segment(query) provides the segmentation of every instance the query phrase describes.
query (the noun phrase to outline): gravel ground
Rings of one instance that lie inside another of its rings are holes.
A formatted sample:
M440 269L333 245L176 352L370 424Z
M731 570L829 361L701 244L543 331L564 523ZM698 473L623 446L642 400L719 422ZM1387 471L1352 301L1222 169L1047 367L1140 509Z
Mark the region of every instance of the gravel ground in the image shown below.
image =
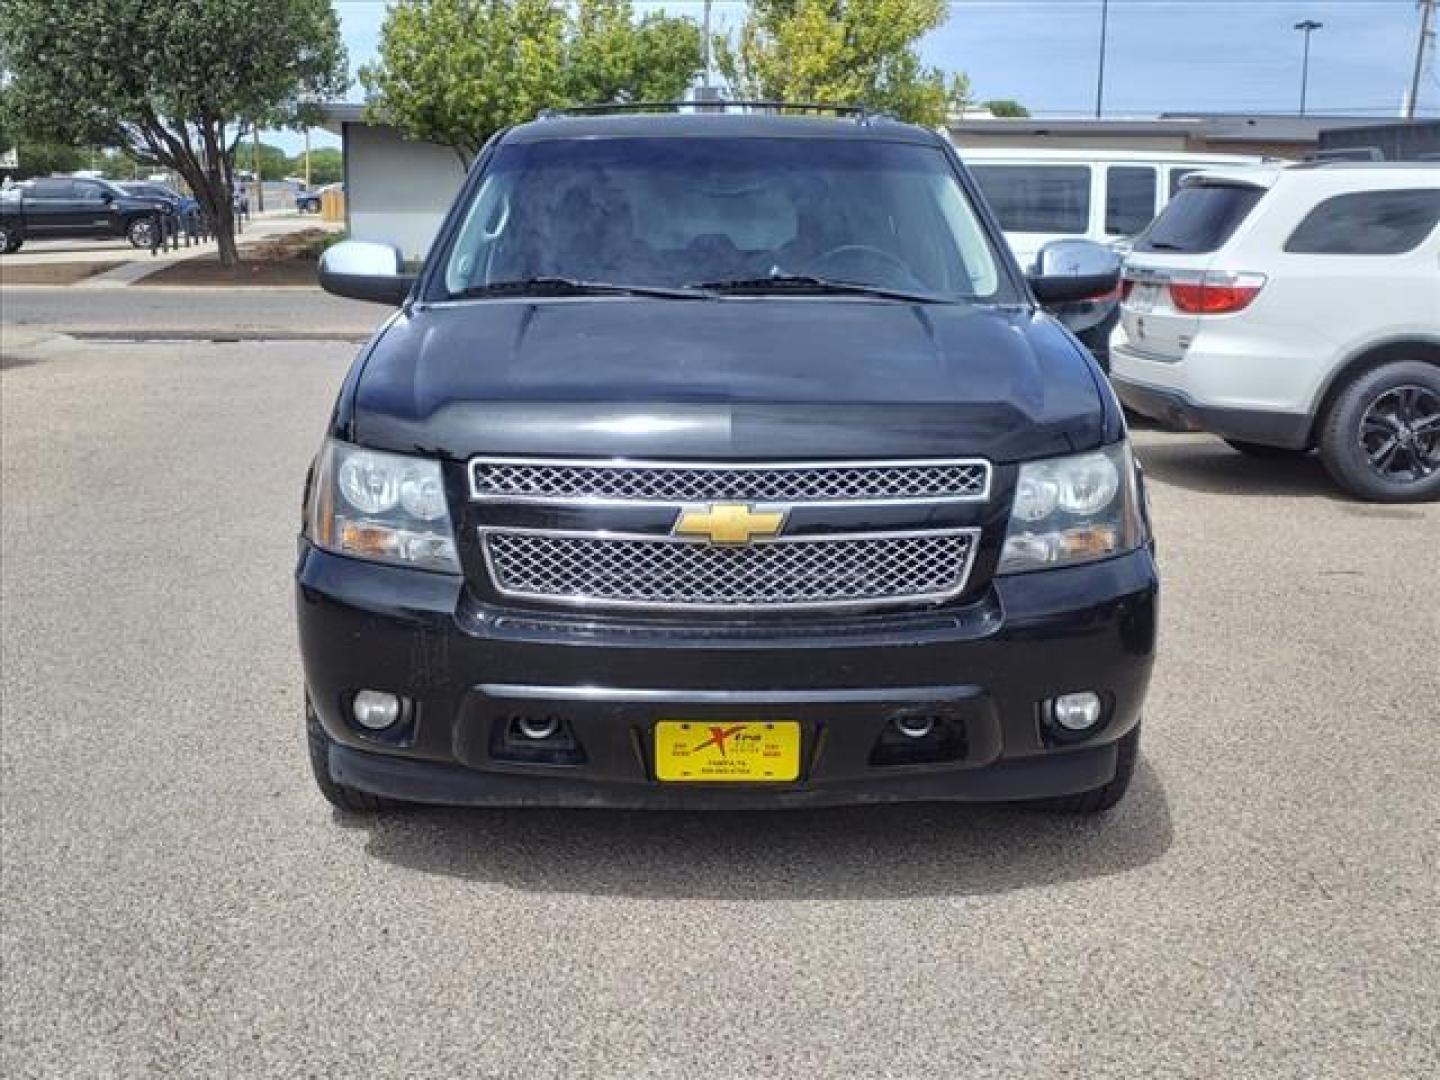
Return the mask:
M1164 635L1138 780L1129 800L1104 821L1073 821L1002 809L930 807L752 815L425 811L374 822L335 817L313 789L302 757L300 688L289 584L301 479L352 345L90 346L12 362L3 374L3 633L1 1073L6 1077L259 1076L676 1077L1433 1077L1440 1069L1440 905L1437 901L1440 506L1373 508L1340 499L1314 462L1250 462L1205 436L1136 435L1152 480L1166 582Z

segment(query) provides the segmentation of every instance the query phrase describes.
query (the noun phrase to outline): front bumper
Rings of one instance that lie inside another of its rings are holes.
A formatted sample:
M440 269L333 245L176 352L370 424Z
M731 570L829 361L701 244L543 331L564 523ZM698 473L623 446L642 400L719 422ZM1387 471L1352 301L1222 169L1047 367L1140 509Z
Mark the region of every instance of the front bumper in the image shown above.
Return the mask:
M1100 787L1115 774L1116 742L1138 723L1155 649L1158 581L1152 554L1146 550L1089 566L997 579L983 597L964 606L901 614L685 622L527 611L483 604L455 577L357 562L302 545L297 575L298 619L307 693L330 743L329 768L338 783L409 801L465 805L675 806L745 807L923 800L1007 800L1063 795ZM802 733L800 779L788 784L663 784L653 779L653 726L658 719L798 719ZM934 716L961 735L963 752L940 763L872 764L874 748L895 715ZM562 764L508 759L496 733L518 715L559 716L581 750L578 760ZM1040 719L1041 700L1079 690L1100 691L1108 710L1100 730L1082 742L1058 742ZM398 693L414 702L412 720L398 737L369 736L348 721L350 697L366 687Z

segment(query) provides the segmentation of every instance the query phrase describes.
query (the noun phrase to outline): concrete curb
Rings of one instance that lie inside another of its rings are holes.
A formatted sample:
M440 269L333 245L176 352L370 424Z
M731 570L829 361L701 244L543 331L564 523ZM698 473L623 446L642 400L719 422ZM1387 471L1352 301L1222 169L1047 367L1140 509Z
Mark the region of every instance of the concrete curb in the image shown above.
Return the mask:
M0 361L15 361L36 358L45 354L68 351L79 344L75 337L55 330L8 324L0 324Z

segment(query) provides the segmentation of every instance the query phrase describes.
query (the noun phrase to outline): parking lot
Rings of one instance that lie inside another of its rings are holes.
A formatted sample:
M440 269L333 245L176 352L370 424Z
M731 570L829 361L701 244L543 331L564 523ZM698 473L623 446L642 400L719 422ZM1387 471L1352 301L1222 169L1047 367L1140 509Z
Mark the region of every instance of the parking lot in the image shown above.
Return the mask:
M1342 499L1314 461L1250 461L1207 436L1136 433L1151 485L1165 581L1163 639L1136 788L1114 814L1085 822L1002 808L922 807L744 815L417 811L377 821L336 817L315 791L305 765L290 580L302 474L354 346L338 342L62 345L8 358L3 375L3 1030L0 1071L10 1077L397 1075L528 1077L1108 1076L1425 1077L1440 1071L1437 725L1440 720L1440 504L1386 508Z

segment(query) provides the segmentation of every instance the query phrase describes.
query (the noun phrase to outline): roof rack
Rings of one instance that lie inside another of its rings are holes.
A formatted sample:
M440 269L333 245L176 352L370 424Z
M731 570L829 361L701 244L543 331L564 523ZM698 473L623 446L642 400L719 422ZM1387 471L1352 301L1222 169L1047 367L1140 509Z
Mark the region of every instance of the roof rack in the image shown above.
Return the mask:
M558 117L689 110L697 112L722 112L731 109L780 113L791 112L826 114L856 118L857 122L865 123L886 115L865 105L769 100L716 98L707 100L692 100L604 103L542 109L538 115L540 119L550 119Z
M1386 160L1381 148L1373 146L1350 147L1318 149L1305 156L1301 161L1306 164L1319 165L1346 162L1377 162Z

